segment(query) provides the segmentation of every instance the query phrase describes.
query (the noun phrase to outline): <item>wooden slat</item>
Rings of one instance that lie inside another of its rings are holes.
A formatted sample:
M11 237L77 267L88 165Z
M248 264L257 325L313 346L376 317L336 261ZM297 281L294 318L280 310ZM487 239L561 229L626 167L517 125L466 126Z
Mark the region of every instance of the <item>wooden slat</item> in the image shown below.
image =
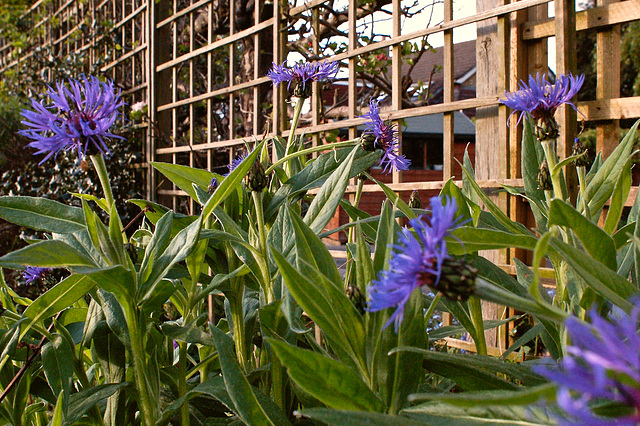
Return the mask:
M626 23L640 19L640 3L636 0L629 0L594 8L576 13L576 30L579 31L604 27L612 25ZM532 40L554 36L555 30L554 18L525 23L523 27L522 36L523 40Z

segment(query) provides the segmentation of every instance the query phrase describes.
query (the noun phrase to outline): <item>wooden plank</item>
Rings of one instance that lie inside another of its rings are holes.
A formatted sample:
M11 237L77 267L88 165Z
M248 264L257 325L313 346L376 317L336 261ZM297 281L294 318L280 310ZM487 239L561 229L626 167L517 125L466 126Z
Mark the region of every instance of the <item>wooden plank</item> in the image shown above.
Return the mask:
M175 21L181 17L211 2L211 0L201 0L187 7L182 9L175 14L167 18L156 24L156 28L159 29L168 24Z
M621 32L620 25L614 25L597 32L597 39L596 43L597 49L596 55L597 63L597 76L596 99L600 100L620 97L620 46ZM596 129L597 151L601 151L604 158L608 157L618 144L620 128L619 120L610 120L612 121L598 123ZM617 4L617 0L598 0L598 6L603 6Z
M443 61L443 100L445 104L454 101L454 58L453 29L444 30ZM442 180L446 181L453 176L454 164L454 117L453 112L448 112L443 114L443 173ZM453 20L453 0L444 0L444 24Z
M640 3L636 0L630 0L617 3L608 4L576 13L576 30L580 31L630 22L640 19ZM523 27L522 36L522 40L532 40L550 37L555 35L555 29L554 18L548 19L536 20L525 23Z

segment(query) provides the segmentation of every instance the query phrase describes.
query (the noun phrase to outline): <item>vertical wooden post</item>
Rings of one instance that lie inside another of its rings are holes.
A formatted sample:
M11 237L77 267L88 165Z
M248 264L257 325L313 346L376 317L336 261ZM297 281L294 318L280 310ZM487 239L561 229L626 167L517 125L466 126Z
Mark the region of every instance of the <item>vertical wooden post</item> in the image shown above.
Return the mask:
M577 58L575 46L576 29L575 0L554 0L555 14L556 56L556 75L571 73L575 75L576 69ZM558 139L557 149L558 155L561 159L570 155L572 149L573 141L577 133L576 113L573 108L565 106L559 108L556 114L556 119L559 125L560 135ZM575 194L577 186L577 176L573 167L567 167L565 177L569 194Z
M392 109L398 111L402 109L402 83L403 77L402 73L401 48L401 44L394 44L392 50ZM401 19L402 13L400 0L392 0L392 38L401 36ZM392 181L394 184L402 182L402 174L394 169L392 175ZM402 154L402 130L398 122L399 154Z
M620 24L597 31L597 78L596 97L598 100L616 98L620 97L620 41L621 35ZM620 135L619 133L620 129L619 120L610 120L610 121L599 123L596 128L597 140L597 151L602 151L603 157L606 158L614 150L618 143ZM603 6L617 2L619 0L597 0L597 6Z
M445 30L444 35L443 58L443 99L444 103L454 102L454 59L453 30ZM454 164L454 117L453 112L448 112L443 114L443 173L442 180L445 181L452 177ZM447 23L453 19L453 0L444 0L444 22Z
M478 180L503 179L508 177L509 160L509 148L507 138L505 109L497 106L480 108L476 109L476 144L475 148L476 156L476 176ZM499 20L495 18L480 22L477 26L477 78L477 97L496 96L502 96L506 87L507 63L504 58L508 51L507 34L505 27L508 23L505 17ZM499 319L502 315L504 308L492 303L482 302L484 319ZM508 254L506 250L494 251L484 251L480 254L496 264L507 264ZM505 4L504 0L476 0L476 12L488 10ZM495 347L505 342L495 330L490 330L486 332L487 345ZM508 199L506 194L491 196L492 201L504 211L508 211Z

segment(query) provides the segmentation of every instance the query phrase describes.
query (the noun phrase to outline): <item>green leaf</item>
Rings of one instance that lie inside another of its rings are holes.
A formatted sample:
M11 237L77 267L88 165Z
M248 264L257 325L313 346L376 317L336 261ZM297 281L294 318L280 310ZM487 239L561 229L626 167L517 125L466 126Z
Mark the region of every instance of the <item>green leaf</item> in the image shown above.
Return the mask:
M355 155L360 147L355 147L348 156L332 174L323 185L312 201L304 218L304 222L317 234L321 232L333 216L343 196L348 184L351 169Z
M83 255L75 249L63 242L58 240L46 240L33 244L29 245L19 250L10 253L0 258L0 267L16 268L20 268L27 265L41 267L59 267L64 268L78 266L95 266L92 260Z
M199 234L204 216L201 216L198 220L179 232L171 241L164 252L157 257L148 278L140 286L140 290L137 299L140 307L154 298L154 293L161 280L165 278L169 271L175 264L184 260L192 251L199 239Z
M22 331L22 337L26 334L31 327L44 319L48 318L72 305L76 301L85 295L95 286L95 282L88 277L75 274L68 277L47 291L30 304L24 312L22 317L29 318Z
M214 325L210 323L211 336L213 339L220 358L220 363L227 391L236 409L236 412L247 425L269 425L284 424L279 422L282 418L270 418L265 410L258 400L235 358L233 350L234 344L231 338Z
M455 354L449 353L436 352L426 349L411 347L396 347L391 353L407 351L422 355L424 362L423 366L427 369L452 380L466 390L514 389L518 388L512 382L505 380L497 375L499 373L520 381L525 384L534 385L545 383L545 379L534 373L527 367L488 356Z
M591 288L629 313L634 305L627 300L637 290L629 281L587 254L583 251L575 248L554 237L551 243L552 247L559 253L563 260L567 262L585 282Z
M556 225L568 227L573 230L580 240L583 245L592 257L605 265L614 272L617 268L616 251L615 244L610 235L599 227L588 220L571 206L562 200L556 199L552 199L550 205L548 226Z
M79 392L72 394L69 398L69 405L67 417L63 424L65 425L71 425L78 421L94 406L123 388L130 386L132 382L122 382L124 383L104 384L90 387Z
M63 426L65 418L65 409L67 406L67 398L65 393L62 390L58 395L55 407L54 408L53 415L49 424L49 426Z
M212 178L216 176L215 174L206 170L198 169L182 165L156 162L151 162L151 165L159 171L178 187L187 193L192 199L197 200L196 194L192 184L195 184L207 190Z
M380 331L381 326L387 323L390 316L390 310L369 314L374 324L369 330L368 341L373 342L372 355L372 361L377 377L379 392L388 412L396 413L406 404L408 395L416 391L422 377L415 372L422 371L422 355L406 351L394 353L389 353L393 349L400 346L409 346L421 348L425 348L427 341L422 293L418 290L413 292L405 306L403 320L397 332L392 325Z
M605 232L611 235L617 230L625 203L629 194L632 182L631 173L631 165L633 158L629 157L628 161L623 168L614 189L604 227Z
M213 376L208 379L191 390L184 395L177 399L170 405L163 409L162 416L156 423L156 425L164 425L170 422L173 417L183 404L196 397L201 396L208 396L224 404L229 410L236 412L234 404L226 390L223 377L219 376Z
M5 196L0 198L0 217L10 222L33 229L47 232L68 233L79 231L85 228L84 218L82 209L65 205L49 199L21 196Z
M474 253L480 250L488 250L514 247L527 249L533 251L535 248L537 241L536 237L529 235L516 234L496 230L463 226L455 230L453 233L454 238L447 240L447 246L451 254L460 255L468 253Z
M206 204L202 208L201 218L203 220L207 219L214 209L232 193L237 190L238 185L240 185L245 176L251 168L267 139L265 139L257 145L241 163L241 164L232 171L229 175L225 177L212 196L208 200Z
M409 399L413 402L420 401L441 401L455 406L464 407L471 407L481 405L527 405L536 403L542 397L551 400L555 399L555 384L543 384L538 386L510 391L506 390L465 392L455 394L451 393L439 394L416 394L410 395Z
M276 249L271 251L289 290L297 302L315 323L319 326L329 339L348 353L351 358L361 369L365 369L364 353L365 341L364 325L361 317L343 291L332 283L317 270L312 276L300 274ZM298 263L304 263L303 259L298 259Z
M42 364L45 375L50 386L55 395L63 391L65 395L70 393L73 380L74 368L74 354L73 349L66 340L61 335L56 333L49 342L42 347ZM68 412L65 406L64 413Z
M319 156L312 163L308 165L301 171L290 178L276 192L265 210L265 217L268 222L277 212L281 205L288 199L304 192L321 186L331 175L347 158L351 153L352 149L348 148L343 148L335 151L325 153ZM370 167L379 157L379 153L375 152L368 152L361 150L357 150L350 173L350 177L353 177Z
M327 247L306 223L288 207L287 212L293 225L295 234L295 245L297 257L304 260L316 270L321 272L334 284L338 287L342 287L342 280L336 264Z
M403 410L401 414L410 417L416 421L420 421L431 426L478 426L483 425L487 426L504 425L532 426L549 425L554 425L558 422L550 414L546 407L524 406L481 405L472 407L458 407L440 402L428 402Z
M358 411L373 411L380 412L384 411L384 405L365 383L355 371L338 361L314 352L295 347L270 338L268 341L290 376L301 388L331 408Z
M404 416L396 415L389 415L380 413L344 410L337 410L325 408L307 408L296 413L298 414L319 421L323 424L331 426L424 426L425 423L416 421Z
M85 272L85 276L89 277L96 283L99 288L114 294L119 301L124 304L132 302L135 294L135 276L133 272L120 265L110 267L90 270ZM83 272L81 269L79 272Z
M377 275L384 267L387 261L390 256L391 250L389 246L393 243L395 236L400 229L395 221L392 206L386 199L382 206L379 223L377 227L377 231L375 241L375 250L373 264L374 274Z
M516 235L532 236L532 234L525 226L519 223L512 221L484 192L478 185L469 171L464 168L462 170L472 188L480 199L484 204L486 208L500 224L506 228L510 232Z
M635 133L640 121L637 121L620 143L604 162L597 172L590 181L584 192L584 199L588 204L588 211L592 214L599 212L611 195L618 181L619 177L628 161L633 147Z

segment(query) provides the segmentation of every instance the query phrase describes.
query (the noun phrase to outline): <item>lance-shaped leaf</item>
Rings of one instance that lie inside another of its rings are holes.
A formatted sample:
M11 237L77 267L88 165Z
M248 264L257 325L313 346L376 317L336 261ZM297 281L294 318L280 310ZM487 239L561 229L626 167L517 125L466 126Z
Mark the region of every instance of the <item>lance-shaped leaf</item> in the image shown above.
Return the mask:
M358 411L371 411L380 412L384 410L384 406L382 402L370 389L356 372L341 362L317 353L292 346L274 339L268 339L269 343L282 363L287 369L289 376L304 390L331 408Z
M72 207L49 199L23 196L7 196L5 197L0 197L0 217L10 222L33 229L47 232L68 233L79 231L85 228L83 210L76 207Z
M206 189L210 184L212 178L220 175L215 175L215 174L206 170L198 169L182 165L156 162L151 162L151 165L159 171L178 187L184 191L195 200L197 200L197 196L192 184L195 184Z
M63 242L58 240L46 240L25 247L19 250L10 253L0 258L0 267L16 268L20 268L27 265L41 267L60 267L64 268L78 266L95 266L92 260L83 255L75 249Z

